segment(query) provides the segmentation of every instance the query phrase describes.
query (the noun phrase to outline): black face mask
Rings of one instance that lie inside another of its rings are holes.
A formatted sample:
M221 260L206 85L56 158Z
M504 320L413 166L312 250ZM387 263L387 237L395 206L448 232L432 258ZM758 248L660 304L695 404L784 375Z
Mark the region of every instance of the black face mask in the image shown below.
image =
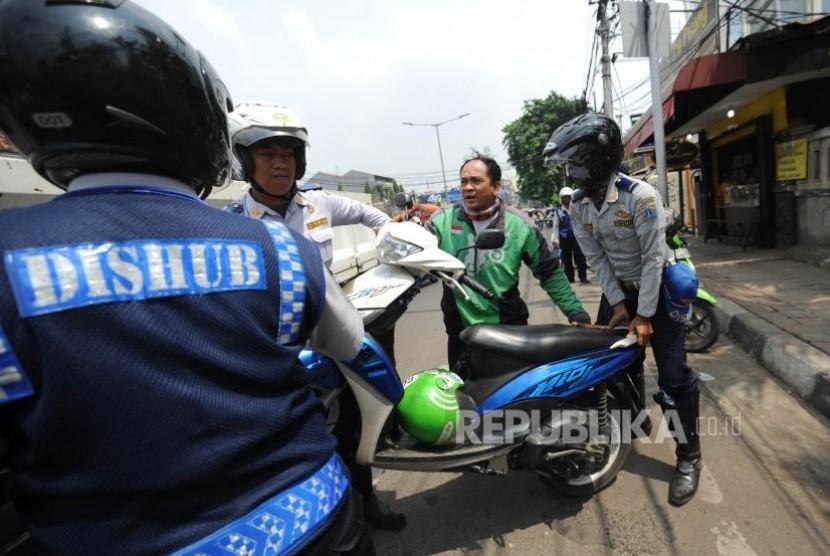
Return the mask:
M588 167L571 163L566 164L566 172L569 178L581 189L586 193L586 195L592 197L601 190L603 190L607 184L607 180L603 178L597 179L593 177Z

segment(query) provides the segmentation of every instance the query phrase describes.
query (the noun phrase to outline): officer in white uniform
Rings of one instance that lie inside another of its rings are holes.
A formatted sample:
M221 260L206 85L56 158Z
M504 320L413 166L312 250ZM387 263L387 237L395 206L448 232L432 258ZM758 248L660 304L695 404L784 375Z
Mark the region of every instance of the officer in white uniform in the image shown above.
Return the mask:
M574 267L575 265L581 283L588 283L587 274L587 265L585 257L575 237L572 225L571 210L573 191L570 187L563 187L559 192L559 196L562 203L561 207L553 208L551 243L555 249L561 249L560 259L563 261L564 271L569 281L573 284L575 276Z
M621 174L613 173L608 180L603 201L599 207L581 190L576 197L571 213L573 219L574 233L591 265L602 265L602 270L596 269L602 290L612 307L625 299L624 290L638 291L638 315L652 317L657 310L662 268L670 254L665 239L665 215L657 191L645 182L637 181Z
M340 196L332 195L320 190L298 192L296 182L303 176L306 166L305 150L308 145L308 132L297 116L284 106L264 103L244 103L237 106L229 118L233 149L242 178L250 182L251 188L241 200L228 205L225 210L254 218L283 222L290 228L303 234L317 244L326 267L330 267L332 260L333 226L360 224L376 229L389 222L389 217L374 207ZM368 522L377 528L393 530L405 527L405 515L393 511L376 497L372 485L371 469L357 464L355 458L358 441L353 424L360 419L359 411L351 398L343 401L339 422L347 426L337 426L333 431L339 442L338 450L351 470L354 487L364 498L364 514ZM383 348L394 366L394 329L381 331L368 330Z
M333 252L333 226L360 224L376 229L387 223L390 217L373 207L349 198L329 194L321 190L298 191L296 183L304 175L306 166L305 149L309 144L307 131L297 116L284 106L260 103L244 103L237 106L231 118L231 129L234 152L240 164L243 178L251 183L251 188L242 199L231 204L225 209L231 212L241 213L253 218L280 221L303 234L317 244L326 267L331 267ZM293 178L289 170L294 165Z
M574 233L590 265L597 274L603 293L596 323L613 326L626 322L642 347L650 341L658 369L658 383L660 390L655 399L666 415L678 441L676 451L677 463L669 491L669 503L679 506L689 501L696 493L702 462L698 436L699 396L698 379L687 364L684 343L685 326L673 292L676 288L673 271L666 271L670 253L665 240L666 218L658 192L647 183L634 180L617 172L623 153L620 129L612 119L602 114L591 113L577 117L559 127L553 134L544 151L545 158L564 164L567 175L581 188L574 193L572 212ZM631 376L640 391L641 405L645 396L641 368L637 376Z

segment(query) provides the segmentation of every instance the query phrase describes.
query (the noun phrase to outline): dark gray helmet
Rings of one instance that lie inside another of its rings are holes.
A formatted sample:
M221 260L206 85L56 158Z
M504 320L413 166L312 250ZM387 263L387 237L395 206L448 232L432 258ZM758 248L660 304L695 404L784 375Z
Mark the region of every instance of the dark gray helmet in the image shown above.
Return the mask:
M601 113L589 113L577 117L563 124L555 130L543 152L546 162L565 164L570 178L580 187L589 187L593 185L604 185L616 170L623 158L623 149L620 129L613 119Z
M224 183L230 176L232 158L227 117L233 106L226 87L207 60L167 23L134 3L122 0L0 0L0 127L41 176L63 188L76 176L88 173L110 171L151 173L176 178L206 197L212 187Z

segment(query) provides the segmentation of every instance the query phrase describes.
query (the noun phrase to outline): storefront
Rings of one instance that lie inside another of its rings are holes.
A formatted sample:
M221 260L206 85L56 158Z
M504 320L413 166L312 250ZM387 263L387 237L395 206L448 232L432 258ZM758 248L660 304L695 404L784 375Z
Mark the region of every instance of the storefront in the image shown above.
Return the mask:
M785 89L779 88L739 108L727 111L726 117L705 129L701 136L701 150L705 205L705 220L703 224L706 236L716 236L720 238L734 238L744 244L754 244L768 249L777 246L775 230L775 201L774 194L776 183L773 137L788 128Z
M697 134L700 149L699 222L704 235L733 239L764 248L787 248L797 243L823 247L830 246L830 111L826 108L830 94L830 18L826 17L811 23L790 25L772 31L746 36L732 51L699 57L688 63L679 71L670 95L663 102L666 138L670 140ZM649 120L626 136L626 152L632 152L652 136Z

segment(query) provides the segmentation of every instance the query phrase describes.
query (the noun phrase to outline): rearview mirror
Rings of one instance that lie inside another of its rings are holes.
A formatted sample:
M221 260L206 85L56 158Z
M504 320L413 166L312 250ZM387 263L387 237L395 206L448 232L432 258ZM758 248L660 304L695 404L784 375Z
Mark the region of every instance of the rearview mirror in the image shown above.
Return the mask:
M413 195L402 192L399 192L394 195L392 201L393 205L397 208L401 210L411 207L413 201L412 196Z
M485 229L477 235L475 246L478 249L497 249L503 247L505 240L504 231L497 229Z

